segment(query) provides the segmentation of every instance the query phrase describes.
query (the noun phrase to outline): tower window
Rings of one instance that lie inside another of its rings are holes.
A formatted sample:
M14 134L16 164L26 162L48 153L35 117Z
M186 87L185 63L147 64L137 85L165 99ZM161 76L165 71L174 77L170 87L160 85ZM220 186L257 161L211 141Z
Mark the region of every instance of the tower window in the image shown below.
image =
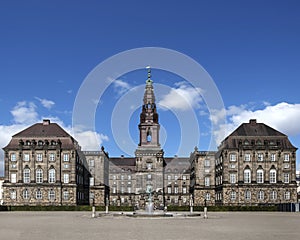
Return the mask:
M149 129L148 128L147 135L147 142L151 142L152 138L151 134L151 130Z

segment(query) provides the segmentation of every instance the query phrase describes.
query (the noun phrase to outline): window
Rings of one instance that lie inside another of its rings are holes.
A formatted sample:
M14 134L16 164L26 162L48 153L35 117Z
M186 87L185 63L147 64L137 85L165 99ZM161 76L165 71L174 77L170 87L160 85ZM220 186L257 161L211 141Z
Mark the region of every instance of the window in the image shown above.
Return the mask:
M48 196L49 200L55 200L55 192L52 188L48 193Z
M42 193L40 189L39 188L36 192L36 199L38 199L38 200L42 199Z
M121 175L121 180L124 180L124 175Z
M90 177L90 186L94 186L94 177Z
M16 183L17 181L17 174L15 173L11 173L11 180L10 178L11 183Z
M64 153L63 156L63 160L64 162L68 162L69 160L69 154L68 153Z
M30 160L30 156L29 153L24 153L23 157L23 161L29 161Z
M124 186L121 186L121 193L124 193L125 189Z
M128 187L127 190L127 191L130 195L131 191L131 187Z
M113 175L113 180L116 180L116 175Z
M14 153L13 152L10 156L10 160L12 161L16 161L16 154Z
M16 191L17 190L12 189L10 192L10 198L13 200L17 199L16 198L16 194L17 196Z
M284 173L283 176L284 183L289 183L289 173Z
M68 173L64 173L63 176L63 182L65 183L69 183L69 174Z
M210 199L210 193L206 193L205 195L205 199L208 201L210 201L211 197Z
M289 154L284 154L284 161L288 162L289 160Z
M206 159L204 163L205 168L206 167L210 167L210 160L208 159Z
M89 165L90 167L94 167L95 166L95 162L94 159L90 159L89 161Z
M236 174L235 173L231 173L230 176L230 182L231 184L235 184L236 182Z
M64 190L63 193L63 199L65 200L69 200L69 194L68 190Z
M290 200L290 193L291 192L287 191L284 193L284 199L286 200Z
M23 172L23 182L26 183L30 183L30 169L29 168L25 168Z
M257 172L257 183L263 183L264 181L264 171L262 169L258 169Z
M185 194L187 193L187 188L185 187L182 188L182 193Z
M116 191L116 187L113 187L112 191L115 195Z
M38 153L36 156L36 160L38 161L42 161L43 159L43 154L42 153Z
M129 180L133 179L132 178L131 175L128 175L127 178Z
M250 190L246 190L245 193L245 200L251 200L251 191Z
M49 156L49 161L55 161L55 153L50 153Z
M55 174L56 176L55 171L55 169L50 169L49 172L49 183L55 183L56 178Z
M236 199L236 192L235 191L231 191L230 196L231 201L235 201Z
M147 163L147 169L150 170L152 169L152 163Z
M248 153L247 152L244 156L244 161L248 161L246 162L250 161L251 157L252 156Z
M271 169L270 172L270 183L276 183L276 170L275 169Z
M210 186L210 178L209 177L205 177L204 181L205 179L204 185L206 186Z
M178 186L174 187L174 193L177 194L178 194L178 187L176 187Z
M263 153L258 153L257 157L257 161L263 161Z
M39 167L36 171L36 183L42 183L43 181L43 170L40 168Z
M171 175L169 175L167 176L168 184L171 184Z
M29 199L29 193L28 189L24 189L26 190L23 190L23 199Z
M271 160L272 162L276 161L276 154L272 153L271 156Z
M258 190L258 195L257 196L258 200L264 200L264 191L260 190L259 192Z
M183 181L186 181L187 179L186 175L183 175L182 178Z
M179 180L178 179L178 175L175 175L174 178L175 181Z
M150 174L148 174L147 177L148 180L151 180L152 179L152 175Z
M244 183L251 183L251 173L250 169L245 169L244 172Z
M271 190L270 196L271 201L272 200L276 200L277 198L277 192L273 190L272 192Z
M230 154L230 161L236 161L236 154Z
M64 168L67 169L69 168L69 164L64 164Z
M172 188L170 187L167 188L167 193L170 194L172 193Z

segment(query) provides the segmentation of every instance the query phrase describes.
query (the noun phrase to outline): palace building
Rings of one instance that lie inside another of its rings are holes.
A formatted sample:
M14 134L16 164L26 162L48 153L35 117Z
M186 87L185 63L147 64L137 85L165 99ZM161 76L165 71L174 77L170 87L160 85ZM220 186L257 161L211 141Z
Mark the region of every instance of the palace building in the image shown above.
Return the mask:
M217 151L199 151L197 146L189 157L165 157L159 141L160 124L155 101L155 97L150 68L146 83L138 128L139 132L139 140L134 157L110 157L103 147L98 151L82 151L77 141L58 125L47 120L37 123L14 135L8 145L3 148L5 159L5 175L3 181L3 205L79 205L84 204L126 206L133 206L137 208L145 208L150 198L156 208L162 208L173 205L183 206L192 204L196 206L229 205L252 205L290 203L297 201L296 167L296 154L297 148L292 145L287 136L268 126L253 119L241 125L227 137L223 140Z

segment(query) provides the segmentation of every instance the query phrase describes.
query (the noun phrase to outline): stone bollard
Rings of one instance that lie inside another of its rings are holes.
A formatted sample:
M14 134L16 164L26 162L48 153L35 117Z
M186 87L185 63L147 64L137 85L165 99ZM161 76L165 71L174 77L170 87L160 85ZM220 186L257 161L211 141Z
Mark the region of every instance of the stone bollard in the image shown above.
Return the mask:
M95 218L96 217L96 213L95 206L92 206L92 218Z
M108 214L108 205L106 205L105 208L105 213Z
M204 207L204 219L205 219L209 218L207 216L207 207Z

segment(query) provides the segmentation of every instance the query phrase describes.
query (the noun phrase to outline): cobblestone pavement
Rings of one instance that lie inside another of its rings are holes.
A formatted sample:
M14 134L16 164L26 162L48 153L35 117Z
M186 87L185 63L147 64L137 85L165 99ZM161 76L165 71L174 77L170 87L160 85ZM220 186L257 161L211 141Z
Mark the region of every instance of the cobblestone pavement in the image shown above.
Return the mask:
M0 212L0 240L16 240L20 239L25 240L53 240L59 239L63 240L68 239L77 240L81 239L91 240L95 239L99 240L103 239L108 240L137 239L141 240L146 239L156 240L181 239L179 240L192 239L201 239L205 240L228 239L232 240L236 239L251 240L258 239L271 240L299 239L300 235L300 213L264 212L208 212L208 220L201 217L184 217L162 218L134 218L123 216L118 217L114 216L91 218L91 212Z

